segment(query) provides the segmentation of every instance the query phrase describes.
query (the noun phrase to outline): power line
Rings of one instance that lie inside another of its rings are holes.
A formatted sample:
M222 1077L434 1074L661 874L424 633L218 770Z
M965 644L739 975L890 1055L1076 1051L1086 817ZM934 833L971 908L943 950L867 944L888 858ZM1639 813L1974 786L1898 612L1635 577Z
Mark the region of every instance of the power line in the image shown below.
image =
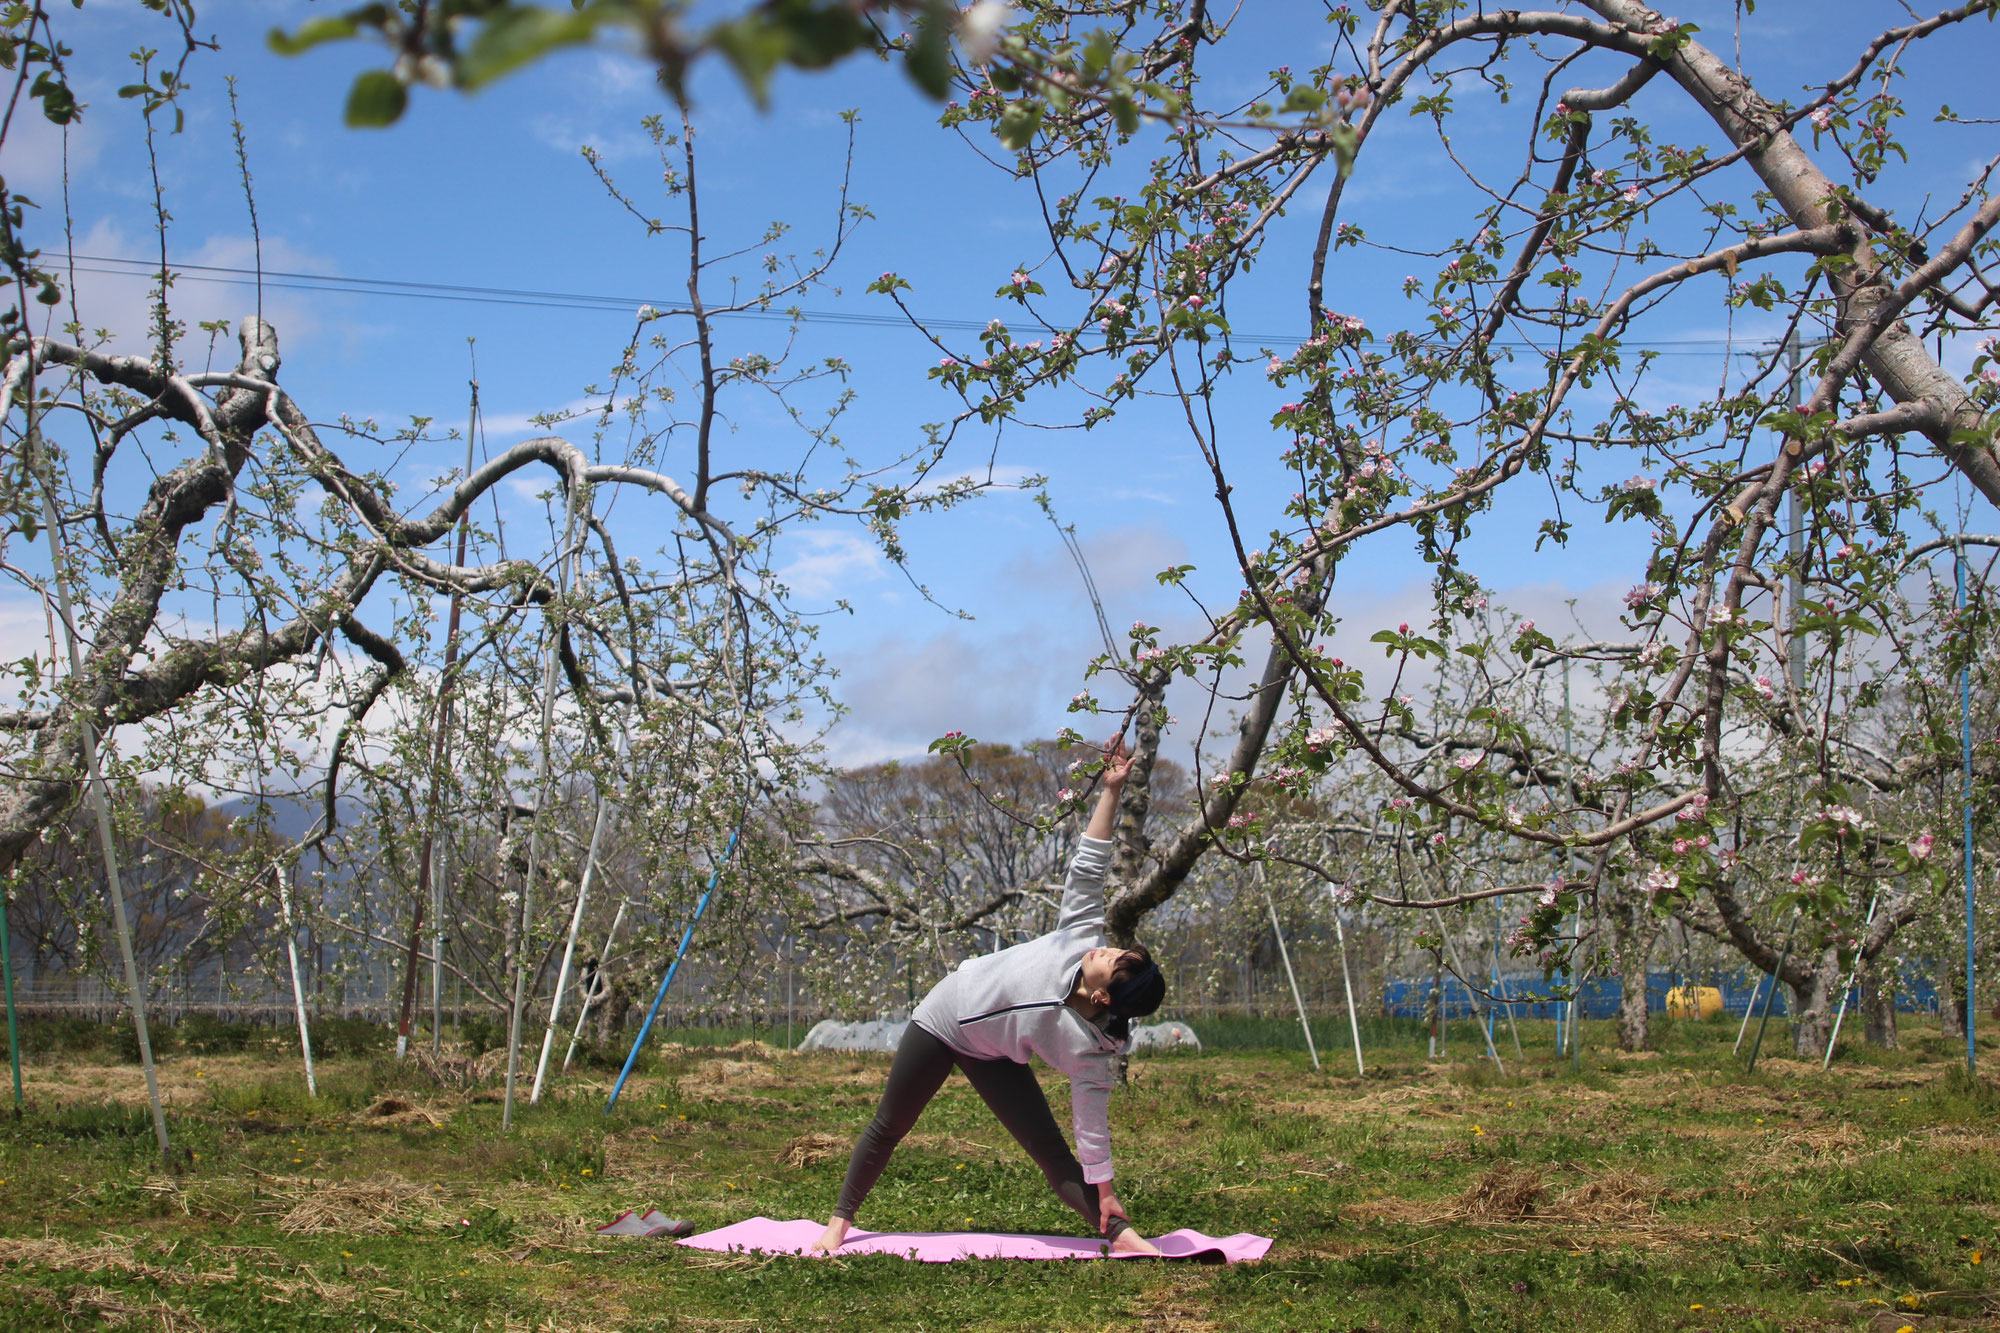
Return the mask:
M668 301L633 297L316 274L224 266L180 263L168 265L170 272L189 281L290 290L531 308L632 313L648 306L666 317L692 313ZM763 308L713 312L715 317L790 321L795 317L809 323L909 330L912 324L906 316L848 311ZM1701 355L1731 348L1761 348L1767 344L1711 338L1620 343L1621 348L1670 355ZM71 256L74 271L108 276L149 277L158 272L158 265L145 261L87 255ZM992 321L919 317L925 328L958 332L983 332ZM1234 339L1267 346L1296 345L1305 340L1297 334L1282 335L1232 330ZM1546 350L1522 341L1496 341L1487 345L1498 349L1537 352ZM1027 331L1053 334L1066 331L1034 320L1015 326ZM1371 339L1364 346L1381 348L1384 343Z

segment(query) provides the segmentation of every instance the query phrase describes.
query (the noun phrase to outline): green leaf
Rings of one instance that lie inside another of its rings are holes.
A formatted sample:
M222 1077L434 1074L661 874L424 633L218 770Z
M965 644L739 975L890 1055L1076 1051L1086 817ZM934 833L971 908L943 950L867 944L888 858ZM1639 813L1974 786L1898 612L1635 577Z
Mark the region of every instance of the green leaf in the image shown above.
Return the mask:
M1039 128L1044 108L1037 102L1022 100L1010 103L996 126L996 134L1005 146L1016 151L1026 148L1033 140Z
M1088 74L1095 76L1109 67L1116 52L1116 43L1110 31L1101 28L1093 30L1085 45L1084 66Z
M1116 124L1121 133L1130 134L1137 130L1140 120L1139 110L1137 105L1129 94L1121 91L1113 95L1110 101L1110 110Z
M387 14L383 6L369 6L345 15L331 16L313 19L290 34L281 29L274 29L268 34L267 43L274 52L284 55L296 55L323 43L345 39L354 36L362 24L378 25ZM121 96L128 95L121 89Z
M1326 132L1339 175L1344 178L1350 174L1360 146L1360 135L1354 127L1343 122L1332 127Z
M771 73L786 54L787 41L783 34L752 15L730 23L720 24L709 31L709 43L730 61L760 108L768 107L768 89Z
M350 127L384 127L395 123L406 108L408 97L407 89L390 71L373 69L359 76L352 87L345 111L345 123Z
M79 109L73 94L67 85L55 80L50 80L38 89L45 118L53 124L68 125L78 118Z
M852 8L844 6L779 8L770 20L787 38L785 61L801 68L812 69L825 68L857 50L875 45L875 32L859 19Z
M918 21L915 41L906 58L906 67L913 81L934 100L943 100L950 89L952 70L950 38L957 15L956 7L941 0L930 0Z
M588 42L602 13L588 8L568 15L533 6L507 6L489 14L479 33L457 65L458 80L468 89L481 87L560 47Z

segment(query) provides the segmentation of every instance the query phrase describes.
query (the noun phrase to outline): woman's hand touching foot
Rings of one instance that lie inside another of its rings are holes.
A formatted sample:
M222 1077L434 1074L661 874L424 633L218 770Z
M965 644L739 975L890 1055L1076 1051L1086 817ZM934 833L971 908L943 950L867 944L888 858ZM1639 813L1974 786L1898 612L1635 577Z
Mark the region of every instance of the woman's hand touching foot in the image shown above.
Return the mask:
M1128 1227L1109 1243L1113 1253L1130 1254L1158 1255L1162 1253L1154 1244L1139 1233L1136 1229Z

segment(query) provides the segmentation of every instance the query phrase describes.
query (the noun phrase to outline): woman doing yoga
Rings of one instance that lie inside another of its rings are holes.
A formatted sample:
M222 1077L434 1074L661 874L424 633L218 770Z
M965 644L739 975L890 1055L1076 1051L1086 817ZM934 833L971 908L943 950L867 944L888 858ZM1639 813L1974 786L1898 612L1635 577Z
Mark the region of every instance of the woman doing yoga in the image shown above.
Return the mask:
M1115 1058L1129 1033L1127 1020L1157 1011L1166 989L1159 969L1143 946L1128 950L1106 946L1102 879L1110 863L1116 802L1131 763L1121 737L1107 750L1103 789L1069 872L1055 930L1031 941L966 961L936 986L919 1005L898 1046L878 1110L856 1145L832 1219L811 1249L823 1253L837 1249L895 1148L956 1066L1043 1172L1056 1194L1119 1252L1159 1253L1132 1225L1113 1190L1107 1107L1115 1076ZM1070 1078L1075 1151L1071 1151L1027 1062L1035 1054Z

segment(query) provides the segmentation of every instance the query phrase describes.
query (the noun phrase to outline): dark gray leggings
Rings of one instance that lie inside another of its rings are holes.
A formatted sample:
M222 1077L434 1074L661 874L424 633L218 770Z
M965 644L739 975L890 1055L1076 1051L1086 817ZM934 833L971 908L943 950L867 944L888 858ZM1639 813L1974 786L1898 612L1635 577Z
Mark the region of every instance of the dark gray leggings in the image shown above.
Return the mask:
M897 1147L956 1065L992 1111L1038 1165L1061 1200L1081 1216L1092 1233L1100 1231L1099 1187L1084 1180L1080 1164L1056 1123L1040 1086L1028 1065L1004 1059L982 1060L960 1054L913 1022L908 1025L895 1053L886 1088L873 1118L853 1150L834 1216L852 1222ZM1113 1239L1130 1225L1115 1218L1108 1234Z

